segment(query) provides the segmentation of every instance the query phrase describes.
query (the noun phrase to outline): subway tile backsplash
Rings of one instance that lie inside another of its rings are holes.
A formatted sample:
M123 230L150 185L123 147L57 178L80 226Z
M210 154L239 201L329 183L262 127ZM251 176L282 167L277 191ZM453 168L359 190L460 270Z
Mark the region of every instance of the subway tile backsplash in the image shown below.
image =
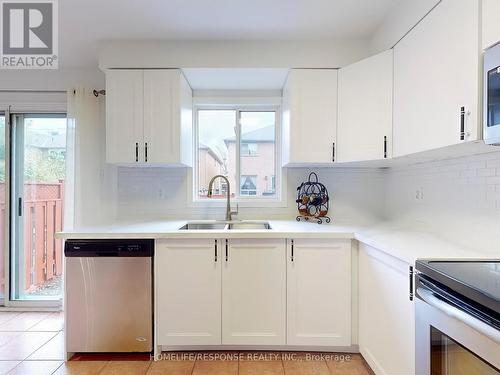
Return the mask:
M382 216L386 219L403 222L417 230L427 230L437 234L452 242L491 253L500 257L500 150L489 153L395 168L388 171L385 183L385 211Z
M216 207L208 209L194 206L189 203L188 195L191 169L187 168L120 168L118 172L118 201L117 214L119 220L149 220L178 218L187 219L207 219L222 218L224 214L224 208ZM297 214L297 209L295 201L296 188L302 181L306 180L311 171L317 172L321 182L326 186L330 193L331 201L329 214L333 220L350 220L363 221L372 220L379 217L383 211L384 178L382 170L343 170L328 168L297 168L287 170L287 184L286 207L270 207L258 208L240 207L239 218L267 219L294 219Z
M241 208L239 218L272 219L294 219L297 214L295 201L296 187L313 171L317 172L320 179L329 189L331 200L330 214L335 222L341 221L345 222L366 223L388 220L399 221L416 230L429 230L453 242L498 254L500 239L500 150L490 153L385 169L295 168L287 170L287 207ZM210 208L195 207L188 202L190 168L118 168L118 188L117 215L118 221L173 219L210 219L223 217L224 209L220 207Z

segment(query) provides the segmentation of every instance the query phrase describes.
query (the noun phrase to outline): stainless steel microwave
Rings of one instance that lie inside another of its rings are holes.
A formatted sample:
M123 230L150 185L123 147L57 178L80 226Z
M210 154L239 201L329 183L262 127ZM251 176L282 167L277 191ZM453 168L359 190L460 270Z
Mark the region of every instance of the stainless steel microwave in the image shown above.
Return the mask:
M484 140L486 144L500 145L500 43L485 51L484 60L484 106L483 121L484 125L483 130Z

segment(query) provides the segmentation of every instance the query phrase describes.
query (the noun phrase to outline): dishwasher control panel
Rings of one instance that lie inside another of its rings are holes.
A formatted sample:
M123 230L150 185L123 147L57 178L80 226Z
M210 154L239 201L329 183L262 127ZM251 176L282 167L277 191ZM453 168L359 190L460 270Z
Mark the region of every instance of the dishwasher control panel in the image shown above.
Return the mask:
M65 241L65 250L64 252L66 257L154 257L154 239L69 239Z

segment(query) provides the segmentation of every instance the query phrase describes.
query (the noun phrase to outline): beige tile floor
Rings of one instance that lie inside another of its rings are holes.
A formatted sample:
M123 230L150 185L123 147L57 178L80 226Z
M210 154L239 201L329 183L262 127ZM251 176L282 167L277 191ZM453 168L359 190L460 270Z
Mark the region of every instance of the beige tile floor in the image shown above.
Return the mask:
M95 356L64 362L64 337L62 313L0 312L0 374L41 375L55 374L60 375L136 375L140 374L157 375L271 375L279 374L286 375L369 375L374 374L360 355L354 354L347 360L341 360L333 355L328 356L312 355L304 353L264 353L242 352L221 353L215 361L211 353L192 353L188 356L169 353L167 357L155 362L147 360L134 360L135 357L117 358Z

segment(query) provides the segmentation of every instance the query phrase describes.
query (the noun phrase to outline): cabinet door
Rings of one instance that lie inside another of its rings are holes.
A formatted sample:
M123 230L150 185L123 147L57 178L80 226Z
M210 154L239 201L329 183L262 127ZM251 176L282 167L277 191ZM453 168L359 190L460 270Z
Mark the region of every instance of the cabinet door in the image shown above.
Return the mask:
M157 240L155 254L156 303L157 345L221 345L221 250L213 239L190 240Z
M390 158L392 153L392 111L393 89L393 51L389 50L343 68L339 72L339 109L337 158L339 162L350 162Z
M377 374L415 374L414 347L414 303L409 300L409 265L371 247L360 243L359 252L359 348L364 357Z
M144 135L143 132L143 70L108 70L106 73L106 161L109 163L136 163L143 160L142 147Z
M435 8L407 35L394 47L394 157L447 146L478 139L479 47L479 2L471 0L444 0ZM466 136L461 141L461 111L462 107L471 114L464 117Z
M180 160L180 128L178 115L174 106L175 98L178 93L178 82L181 72L177 69L164 69L160 70L144 70L144 144L140 146L145 148L145 160L149 163L178 163ZM180 113L180 108L176 110Z
M286 307L286 282L285 239L230 239L227 244L227 259L224 253L223 278L222 286L223 294L222 323L222 343L240 345L285 345Z
M317 346L351 346L351 241L337 240L321 240L299 239L289 243L287 254L287 345Z
M284 97L285 109L283 116L285 123L284 141L290 142L284 159L291 163L332 163L334 146L336 139L337 115L337 82L338 74L336 69L293 69L289 75L285 89L285 95L290 95L290 98Z
M496 0L483 0L482 5L482 14L483 36L483 41L482 45L484 49L488 48L500 42L500 22L499 18L500 12L500 1Z

